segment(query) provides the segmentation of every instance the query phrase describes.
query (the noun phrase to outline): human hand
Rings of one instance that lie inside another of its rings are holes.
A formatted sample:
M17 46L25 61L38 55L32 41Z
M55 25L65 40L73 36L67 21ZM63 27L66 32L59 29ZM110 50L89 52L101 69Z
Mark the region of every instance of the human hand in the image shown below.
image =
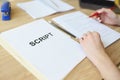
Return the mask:
M120 25L119 21L120 23L120 17L115 14L111 9L101 8L103 9L100 9L95 12L90 15L92 15L97 12L98 14L99 12L99 16L94 16L91 18L94 18L100 22L107 24L114 25Z
M84 34L82 38L79 38L79 41L81 45L87 56L98 69L100 72L102 76L105 80L120 80L120 73L119 71L114 64L105 51L102 41L101 41L99 33L95 32L86 32L88 33Z
M84 34L82 38L79 38L79 41L88 58L89 58L94 64L96 60L100 57L104 56L104 53L106 56L105 51L102 41L101 41L99 33L95 32L86 32L88 33Z

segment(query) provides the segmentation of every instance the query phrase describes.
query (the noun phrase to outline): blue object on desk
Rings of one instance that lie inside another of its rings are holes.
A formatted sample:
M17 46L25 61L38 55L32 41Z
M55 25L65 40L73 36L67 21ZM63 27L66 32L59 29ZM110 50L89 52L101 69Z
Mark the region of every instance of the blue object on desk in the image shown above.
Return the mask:
M2 16L2 20L7 21L5 20L10 20L11 18L11 7L10 2L6 1L8 2L4 2L1 7Z

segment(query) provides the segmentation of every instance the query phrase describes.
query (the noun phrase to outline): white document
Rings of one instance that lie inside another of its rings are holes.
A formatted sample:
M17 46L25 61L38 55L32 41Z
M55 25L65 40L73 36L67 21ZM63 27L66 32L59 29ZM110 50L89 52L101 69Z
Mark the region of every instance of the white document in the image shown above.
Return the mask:
M62 27L62 28L71 33L77 37L80 37L85 33L89 31L96 31L100 33L102 41L103 41L105 47L109 46L111 44L120 38L120 33L117 32L111 29L103 24L100 23L86 15L79 11L75 12L72 13L68 14L67 14L54 18L53 21Z
M21 3L19 3L18 6L24 10L31 16L35 19L38 18L44 17L55 13L58 12L68 11L69 10L73 9L75 8L70 5L60 0L34 0L32 1Z
M68 11L69 10L74 9L74 7L66 3L61 0L37 0L43 2L47 5L55 10L55 11L60 12Z
M85 55L81 48L80 44L73 40L67 35L62 32L51 25L44 20L39 20L32 22L33 23L26 24L17 28L4 32L0 34L0 44L6 49L17 59L21 62L21 64L25 61L31 64L34 69L35 67L35 71L31 71L33 70L27 66L27 63L23 64L26 68L34 74L36 74L36 72L40 73L46 78L43 78L39 77L35 75L37 77L41 80L46 80L44 79L47 78L47 80L62 80L75 66L85 58ZM19 53L17 56L14 56L14 55L11 51L13 47L14 50L16 50L18 54ZM8 45L8 46L12 47L10 50L6 45L7 43ZM20 59L19 57L20 55Z
M31 2L19 3L18 6L24 10L31 16L35 19L38 18L44 17L50 15L54 13L56 13L56 11L48 6L44 5L42 2L36 1L29 1Z

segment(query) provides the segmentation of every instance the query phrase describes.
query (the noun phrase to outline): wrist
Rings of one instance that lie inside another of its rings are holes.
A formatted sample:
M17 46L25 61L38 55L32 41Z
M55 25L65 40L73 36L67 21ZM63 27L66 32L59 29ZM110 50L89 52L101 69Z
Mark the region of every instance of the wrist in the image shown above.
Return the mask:
M93 64L97 67L99 67L99 65L101 65L106 64L109 60L110 62L110 59L108 55L107 55L105 51L100 51L102 52L96 53L97 54L91 57L89 57L89 58Z

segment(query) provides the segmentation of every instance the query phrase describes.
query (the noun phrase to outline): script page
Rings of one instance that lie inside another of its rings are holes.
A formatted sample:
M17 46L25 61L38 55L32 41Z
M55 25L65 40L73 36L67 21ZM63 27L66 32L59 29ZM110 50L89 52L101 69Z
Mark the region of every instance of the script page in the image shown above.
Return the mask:
M0 33L0 37L4 40L19 53L18 55L23 59L30 63L37 71L41 73L49 80L62 80L73 68L85 58L85 55L81 47L77 42L72 39L67 35L54 27L48 23L44 20L38 20L33 22L19 27L2 33L1 35ZM2 43L1 43L4 48L7 48L3 46L6 44Z
M102 41L103 41L105 47L106 47L111 44L115 41L120 38L120 33L117 32L111 29L107 26L104 26L106 25L100 23L86 15L79 11L75 12L72 13L68 14L67 14L57 17L53 19L54 22L62 27L62 28L76 36L77 38L82 37L83 34L89 31L98 31L96 32L100 33Z

